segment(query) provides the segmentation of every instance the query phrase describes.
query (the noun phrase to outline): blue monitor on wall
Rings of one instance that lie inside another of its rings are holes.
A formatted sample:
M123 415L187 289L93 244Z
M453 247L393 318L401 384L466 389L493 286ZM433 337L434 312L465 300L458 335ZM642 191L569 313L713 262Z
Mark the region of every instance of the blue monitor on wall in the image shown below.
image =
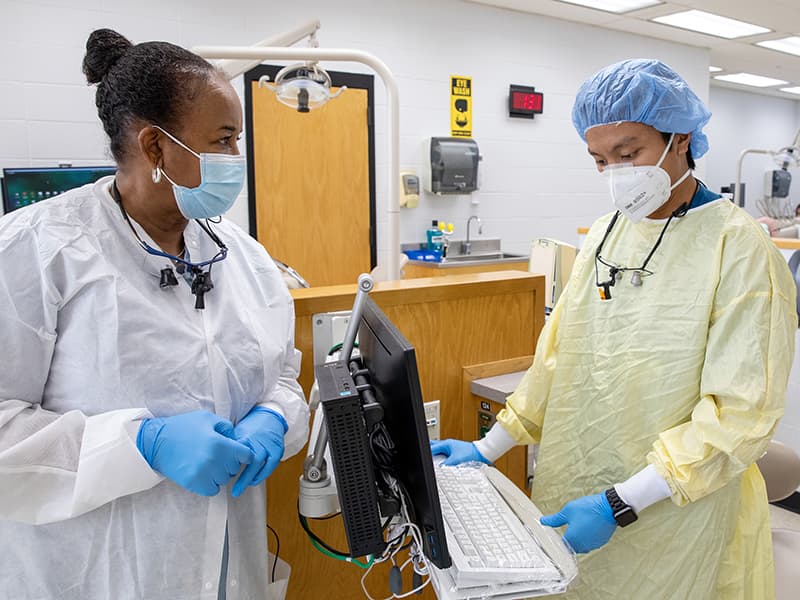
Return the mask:
M117 168L113 166L98 166L94 167L64 167L42 168L9 168L3 169L2 189L3 193L3 208L6 213L60 194L66 191L94 182L103 177L115 174Z

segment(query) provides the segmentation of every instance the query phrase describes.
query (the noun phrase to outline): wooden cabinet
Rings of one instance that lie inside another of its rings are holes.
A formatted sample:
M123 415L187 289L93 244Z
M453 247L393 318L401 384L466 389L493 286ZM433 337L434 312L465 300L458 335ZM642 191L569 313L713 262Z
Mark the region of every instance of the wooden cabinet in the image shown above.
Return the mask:
M486 272L509 271L528 271L528 260L516 262L494 263L449 267L425 266L417 264L406 264L403 268L403 279L408 279L424 277L440 277L450 275L457 275Z
M505 405L476 394L470 389L473 380L526 370L531 366L533 359L531 355L491 362L466 366L462 370L462 401L461 405L462 425L462 439L469 440L477 439L494 424L494 417ZM517 446L495 462L495 467L516 484L519 488L528 493L527 446Z
M475 424L464 425L464 367L498 363L505 369L520 370L533 353L539 333L544 323L544 276L522 272L506 272L456 275L446 269L448 277L378 282L370 295L415 348L423 400L441 400L441 437L474 439ZM297 514L298 484L305 455L304 451L283 462L267 481L268 522L280 536L280 555L292 568L287 599L326 598L330 600L346 600L362 597L360 582L363 570L328 557L315 550L299 523ZM292 290L296 314L295 335L297 348L303 352L299 382L308 395L313 381L313 350L312 315L331 311L350 310L355 296L356 284ZM339 549L347 548L340 518L312 522L311 526L320 537ZM382 565L367 577L367 586L374 597L385 597L388 586L388 565ZM503 467L516 482L525 463L514 463ZM497 372L473 366L475 377L483 377ZM434 600L433 591L429 586L418 599ZM518 461L519 457L513 454L509 459Z

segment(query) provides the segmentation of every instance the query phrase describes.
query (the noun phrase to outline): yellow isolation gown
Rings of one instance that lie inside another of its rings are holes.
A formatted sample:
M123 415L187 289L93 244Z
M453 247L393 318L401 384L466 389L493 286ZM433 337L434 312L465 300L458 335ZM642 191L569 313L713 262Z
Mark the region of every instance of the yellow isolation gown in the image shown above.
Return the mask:
M652 464L670 487L673 497L647 508L632 526L617 529L608 545L579 558L579 577L564 599L678 600L733 599L768 600L775 597L768 507L763 479L754 462L764 451L783 410L797 324L794 281L781 254L749 215L728 201L720 198L673 220L647 268L653 271L638 288L631 284L629 271L613 286L611 300L601 300L596 284L594 253L610 221L610 214L594 224L576 261L568 286L538 339L534 363L497 419L518 443L541 443L531 497L545 514L556 512L569 500L600 492ZM602 249L602 258L619 266L638 267L650 251L666 221L646 219L638 225L620 217ZM599 265L600 282L608 278L608 268Z

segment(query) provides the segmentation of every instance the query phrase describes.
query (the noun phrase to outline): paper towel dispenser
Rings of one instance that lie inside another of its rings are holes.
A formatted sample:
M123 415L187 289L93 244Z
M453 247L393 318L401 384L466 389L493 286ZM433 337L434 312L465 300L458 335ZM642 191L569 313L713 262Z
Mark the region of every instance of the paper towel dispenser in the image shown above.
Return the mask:
M438 194L461 194L470 193L477 190L478 165L480 158L478 147L475 141L471 139L443 137L433 137L430 141L430 158L429 191Z

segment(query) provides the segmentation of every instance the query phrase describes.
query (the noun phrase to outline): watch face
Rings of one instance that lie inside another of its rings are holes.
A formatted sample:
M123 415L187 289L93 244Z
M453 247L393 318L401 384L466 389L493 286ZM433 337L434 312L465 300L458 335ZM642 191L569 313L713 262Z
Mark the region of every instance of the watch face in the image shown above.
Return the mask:
M614 517L620 527L624 527L636 521L638 517L631 507L628 506L620 511L614 513Z

